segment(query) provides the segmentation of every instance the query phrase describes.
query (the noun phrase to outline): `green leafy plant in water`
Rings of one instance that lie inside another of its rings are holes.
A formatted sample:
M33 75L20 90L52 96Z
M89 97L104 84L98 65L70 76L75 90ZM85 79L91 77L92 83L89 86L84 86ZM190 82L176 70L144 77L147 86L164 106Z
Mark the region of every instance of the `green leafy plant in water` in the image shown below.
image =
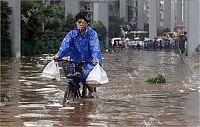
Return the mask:
M160 74L154 77L151 77L145 80L145 82L149 83L158 84L162 83L166 83L166 79Z

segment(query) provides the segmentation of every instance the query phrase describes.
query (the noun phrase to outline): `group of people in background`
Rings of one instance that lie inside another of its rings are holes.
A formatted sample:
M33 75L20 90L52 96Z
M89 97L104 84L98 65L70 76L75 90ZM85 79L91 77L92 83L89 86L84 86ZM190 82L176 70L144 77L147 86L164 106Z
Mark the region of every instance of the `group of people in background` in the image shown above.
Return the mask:
M158 46L160 49L165 48L171 48L180 50L180 51L182 55L185 51L186 43L185 43L187 40L187 38L185 34L178 34L178 36L172 36L172 37L169 35L167 35L163 37L158 39L154 39L153 44L153 48L156 48Z
M121 50L129 48L144 49L178 49L182 55L185 51L186 43L185 43L187 40L186 34L182 34L172 35L166 34L166 35L152 39L151 39L148 37L144 37L144 39L138 40L130 39L127 37L117 38L113 38L110 40L111 50L112 51ZM138 36L137 38L139 38Z

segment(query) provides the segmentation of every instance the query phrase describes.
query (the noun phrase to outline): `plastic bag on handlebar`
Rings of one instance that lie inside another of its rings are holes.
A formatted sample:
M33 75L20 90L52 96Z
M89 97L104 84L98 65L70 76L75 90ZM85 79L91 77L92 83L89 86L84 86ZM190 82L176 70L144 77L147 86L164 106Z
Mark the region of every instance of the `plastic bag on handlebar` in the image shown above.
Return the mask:
M51 62L47 64L47 65L44 69L42 73L42 77L52 79L56 79L54 80L60 81L60 74L58 62L55 62L53 59Z
M109 81L106 73L103 69L98 63L89 74L86 80L86 83L89 84L93 85L97 87L108 82Z

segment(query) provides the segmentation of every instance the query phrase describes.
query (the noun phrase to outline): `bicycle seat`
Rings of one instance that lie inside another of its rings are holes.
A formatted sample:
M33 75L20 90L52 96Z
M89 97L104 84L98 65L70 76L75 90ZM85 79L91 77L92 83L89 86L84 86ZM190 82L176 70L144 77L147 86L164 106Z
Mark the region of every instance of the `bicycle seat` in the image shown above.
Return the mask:
M74 76L77 77L81 77L81 73L79 72L75 72Z
M74 74L72 73L67 74L67 78L74 78L75 77L80 78L82 74L80 73L82 72L75 72Z
M70 73L68 75L67 73L67 78L73 78L74 74Z

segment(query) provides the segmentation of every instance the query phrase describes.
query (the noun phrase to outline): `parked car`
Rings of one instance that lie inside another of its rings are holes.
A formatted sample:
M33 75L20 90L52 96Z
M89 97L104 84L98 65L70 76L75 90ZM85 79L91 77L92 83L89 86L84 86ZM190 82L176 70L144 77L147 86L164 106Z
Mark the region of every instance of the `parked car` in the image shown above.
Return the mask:
M142 48L140 47L144 45L144 42L140 40L140 38L139 37L135 37L134 39L129 41L128 44L129 47L136 48Z
M114 46L119 46L121 42L119 42L123 40L120 38L112 38L111 40L111 44Z
M112 48L113 50L117 48L120 48L121 49L123 44L122 39L118 37L119 38L112 38L111 40Z

